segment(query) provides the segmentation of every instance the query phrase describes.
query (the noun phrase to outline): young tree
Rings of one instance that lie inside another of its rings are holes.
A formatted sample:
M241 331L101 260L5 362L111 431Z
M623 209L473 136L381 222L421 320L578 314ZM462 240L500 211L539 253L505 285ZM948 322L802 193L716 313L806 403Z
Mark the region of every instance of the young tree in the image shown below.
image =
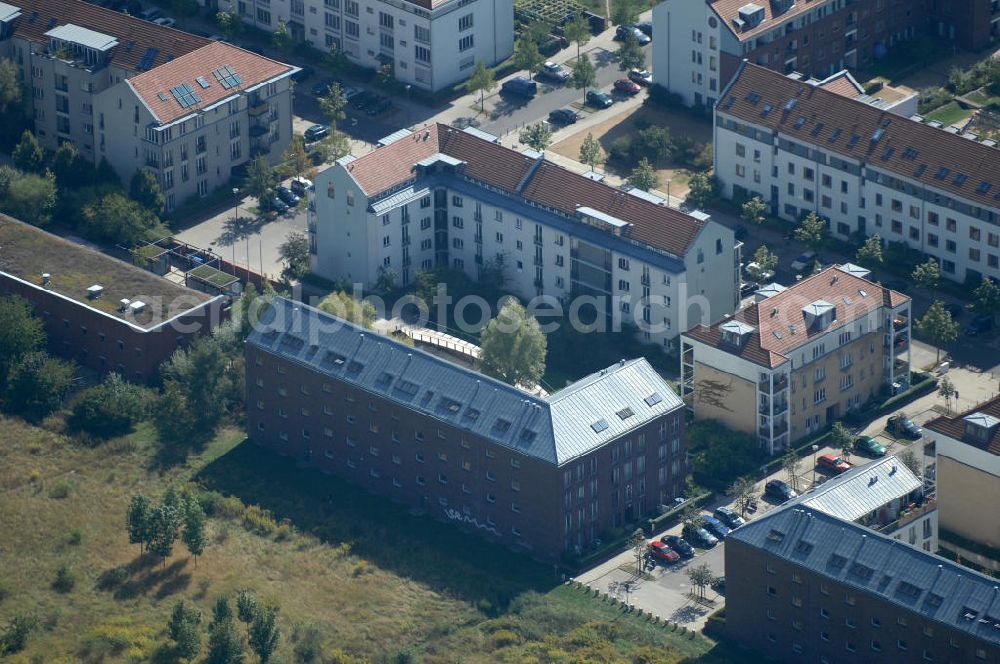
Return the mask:
M659 177L647 158L643 157L638 164L630 173L627 182L630 186L646 191L653 189L659 185Z
M287 235L284 243L279 246L279 255L283 263L282 276L290 281L300 279L309 271L310 259L308 239L304 233L293 231Z
M4 397L6 405L11 411L17 412L32 420L39 421L57 410L70 388L76 368L73 363L51 357L46 352L37 351L25 354L9 373Z
M262 201L268 197L277 185L279 181L276 172L264 156L257 156L248 164L247 175L242 188L246 194Z
M175 508L165 503L161 503L152 512L150 516L150 538L148 542L148 550L162 559L164 567L166 560L172 553L174 544L177 539L180 521L180 515Z
M862 246L856 251L856 259L858 264L869 269L875 269L879 267L883 264L883 251L881 238L877 233L867 238Z
M590 40L592 36L589 23L581 13L577 12L574 19L564 25L564 36L569 42L577 44L577 60L581 55L581 47L586 45Z
M831 430L830 437L830 445L836 449L840 450L842 457L849 462L854 449L854 439L850 431L840 422L835 422Z
M82 157L72 142L66 141L61 144L53 156L51 168L59 188L77 188L88 184L93 174L93 166Z
M215 16L215 20L222 34L230 39L242 33L244 27L242 19L236 11L237 5L231 5L229 10L217 12Z
M336 130L337 123L346 117L344 110L347 103L343 90L339 83L332 83L325 94L319 98L320 109L330 125L332 131Z
M570 83L574 89L583 89L585 98L588 87L593 87L596 83L596 70L589 58L587 54L582 54L573 64Z
M935 300L922 318L917 321L916 328L918 332L935 346L936 352L936 365L940 360L940 347L952 343L958 339L959 331L959 326L957 322L953 321L950 312L944 308L943 302Z
M640 3L636 0L615 0L612 4L611 16L612 22L616 25L631 25L637 22L641 9Z
M220 598L213 611L213 620L209 627L209 651L205 664L242 664L246 656L243 638L237 630L228 602L224 598Z
M143 546L150 538L151 527L152 503L146 496L140 494L132 497L127 510L126 522L130 543L140 545L140 557L143 552Z
M515 66L519 69L527 70L530 80L533 75L539 71L545 59L539 50L539 45L532 35L525 32L517 41L515 45L514 58Z
M767 219L768 207L766 203L759 196L755 196L743 203L741 209L741 219L745 222L759 227Z
M147 238L149 234L159 221L151 212L136 201L118 193L112 193L84 206L82 210L83 223L88 236L114 242L130 247Z
M21 139L16 146L12 154L13 161L16 168L26 172L37 173L41 173L45 165L45 152L32 131L26 129L23 133Z
M19 174L9 182L2 203L4 209L7 213L28 223L40 227L44 227L49 223L57 202L57 186L55 176L48 170L43 176L32 173Z
M711 176L706 173L694 173L689 180L689 193L686 200L691 203L696 209L704 209L716 198L718 190L718 183L715 177Z
M519 134L519 140L526 145L537 151L542 152L548 147L552 140L552 132L546 124L541 122L526 126Z
M799 457L793 452L789 452L783 459L782 466L787 475L789 484L793 490L798 490L798 472L800 461Z
M728 493L734 500L734 507L740 512L741 516L745 517L749 507L753 502L755 494L756 484L754 480L751 476L743 476L734 481L730 487Z
M391 293L395 290L397 286L398 274L394 268L390 267L380 266L377 272L377 278L373 290L377 293L384 295Z
M814 250L818 250L824 241L826 233L826 222L814 211L808 213L799 223L793 233L795 240Z
M989 278L984 278L980 285L974 290L973 295L975 299L971 307L977 314L986 315L994 318L1000 314L1000 288L995 281Z
M202 619L201 612L194 607L187 606L184 601L180 600L174 606L168 624L168 633L170 638L174 643L174 653L178 658L190 661L194 660L200 652L201 646L201 637L200 626Z
M183 505L184 527L182 538L184 543L190 554L194 556L197 564L197 558L203 554L208 542L206 530L206 516L200 502L189 495L184 501Z
M913 271L911 277L917 286L929 289L936 289L940 281L940 268L938 262L933 258L928 258L926 262L917 265Z
M279 642L280 632L277 622L278 607L274 606L269 606L258 611L250 628L249 638L250 646L257 655L261 664L269 664Z
M642 573L644 561L647 549L647 543L645 535L641 528L634 531L628 540L628 544L632 551L635 562L635 573L638 575Z
M471 94L480 93L481 113L485 113L485 108L484 103L485 97L485 93L494 89L496 85L494 71L486 66L482 60L477 60L474 71L465 84L466 90Z
M224 596L218 598L213 606L213 623L218 623L234 619L234 615L228 599Z
M941 380L939 384L938 394L944 398L946 403L946 408L949 414L951 413L951 401L956 393L956 388L950 379L945 375Z
M377 313L371 302L364 300L360 301L355 299L348 293L341 291L333 291L317 305L321 310L360 326L370 329L374 323Z
M922 463L920 459L918 459L915 453L912 449L906 449L897 455L896 455L900 462L915 475L919 478L921 478L923 473Z
M503 306L496 318L492 319L482 332L480 342L481 347L479 360L480 370L511 385L534 386L544 374L547 341L536 319L528 315L524 307L511 297Z
M346 69L350 61L342 48L338 47L336 42L332 42L325 56L324 60L331 71L336 73Z
M150 211L154 215L158 216L162 214L165 206L165 197L157 179L150 170L140 167L131 178L129 192L131 199Z
M581 145L579 157L581 161L589 166L591 170L595 170L596 166L605 163L606 157L599 141L594 137L592 133L588 133Z
M778 256L770 251L766 245L762 245L754 252L752 261L747 268L747 272L752 279L759 282L774 275L774 271L778 263Z
M290 173L295 176L299 176L309 171L312 167L312 163L305 149L303 137L294 134L282 157L284 164L286 164Z
M47 336L41 319L33 314L32 306L24 299L16 295L0 296L0 385L5 383L9 370L25 356L45 346Z
M645 65L645 53L635 36L631 33L627 33L626 37L619 45L617 54L618 56L618 67L620 71L628 71L632 69L643 69Z
M238 591L236 598L237 618L247 626L248 634L251 625L260 611L261 608L258 603L255 595L252 590L246 589L242 589Z
M18 78L18 69L12 60L5 58L0 58L0 115L5 114L9 108L17 107L21 103L22 95L22 88Z
M278 19L276 28L272 34L272 43L278 50L286 53L290 51L293 44L293 40L286 24L282 19Z
M696 588L699 598L704 599L705 595L705 589L713 583L715 577L706 562L696 567L689 566L686 573L692 585Z

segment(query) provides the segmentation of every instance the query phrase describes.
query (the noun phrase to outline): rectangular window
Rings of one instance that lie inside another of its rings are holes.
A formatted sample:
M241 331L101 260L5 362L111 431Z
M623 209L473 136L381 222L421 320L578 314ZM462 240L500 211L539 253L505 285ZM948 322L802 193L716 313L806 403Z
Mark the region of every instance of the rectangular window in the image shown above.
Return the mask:
M462 38L459 43L459 51L462 52L473 48L474 44L474 35L470 34Z
M473 14L471 13L464 16L459 19L459 30L462 31L468 30L472 28L474 24L473 19Z

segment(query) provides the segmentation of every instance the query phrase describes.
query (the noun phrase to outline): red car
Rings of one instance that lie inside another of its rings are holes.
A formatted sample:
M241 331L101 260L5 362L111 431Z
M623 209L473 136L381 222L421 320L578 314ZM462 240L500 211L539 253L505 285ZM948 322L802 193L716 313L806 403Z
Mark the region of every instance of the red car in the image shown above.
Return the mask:
M615 81L613 88L617 91L626 94L633 95L638 93L641 89L639 85L627 78L623 78Z
M666 544L660 541L654 541L649 543L649 554L656 560L668 563L676 563L680 558L679 554L672 549Z
M841 458L830 454L825 454L818 457L817 466L820 468L828 470L836 474L840 474L851 469L852 465Z

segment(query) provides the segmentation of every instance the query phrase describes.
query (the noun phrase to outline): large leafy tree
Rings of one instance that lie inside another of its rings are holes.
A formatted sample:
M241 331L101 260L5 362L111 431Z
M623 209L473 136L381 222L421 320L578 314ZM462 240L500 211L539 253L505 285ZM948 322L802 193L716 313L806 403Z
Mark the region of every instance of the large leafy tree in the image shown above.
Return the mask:
M130 180L129 192L131 199L140 204L154 215L158 216L163 213L165 206L165 198L156 176L149 169L139 168Z
M767 213L768 209L767 205L758 195L744 202L741 208L741 219L746 222L757 226L761 225L767 218Z
M31 419L40 420L57 410L71 386L76 367L73 363L51 357L46 352L36 351L25 355L13 367L8 376L5 400L7 407Z
M12 154L14 164L17 168L27 172L41 173L45 165L45 152L33 132L26 129L22 135Z
M938 262L933 258L928 258L925 262L917 265L912 272L911 277L916 284L920 287L931 289L935 289L939 285L940 279L940 268Z
M224 598L220 598L221 602L217 602L216 606L213 612L213 620L209 627L209 651L206 660L206 664L242 664L246 656L244 641L242 636L237 630L232 612Z
M797 227L793 231L794 238L811 249L818 250L821 246L825 238L827 230L826 222L814 211L804 216Z
M481 334L480 369L485 373L512 385L532 386L540 380L544 372L547 342L536 319L528 315L524 307L510 298L502 308L496 318L492 319Z
M516 66L520 69L528 70L529 78L539 71L545 59L539 50L539 45L532 34L525 32L517 41L515 45L514 60Z
M620 71L628 71L632 69L643 69L645 65L645 53L635 36L631 33L627 33L626 37L619 45L617 54L618 56L618 67Z
M214 335L197 338L188 348L178 349L161 368L164 381L164 391L154 410L154 420L162 441L191 444L192 440L203 439L211 434L227 411L241 398L236 368L224 351L219 340Z
M762 245L753 253L753 261L747 268L749 275L756 281L760 281L774 274L774 271L778 263L778 256L770 251L766 245Z
M252 649L258 657L261 664L268 664L277 648L280 636L280 631L277 621L278 607L269 605L258 610L250 627L249 634L249 641Z
M41 319L33 314L31 306L27 301L17 295L0 296L0 386L6 379L9 369L25 355L41 348L46 342L46 334Z
M952 343L957 340L959 331L959 324L952 320L951 314L944 306L942 301L936 300L929 308L923 317L917 321L916 328L918 332L935 346L936 352L936 364L940 359L940 347Z
M292 175L299 176L309 171L312 167L312 163L305 149L304 141L301 136L295 135L291 140L288 147L283 155L283 161L288 170Z
M659 185L659 177L647 158L643 157L635 168L631 172L627 181L629 185L645 191L649 191Z
M611 15L612 22L617 25L626 25L633 24L637 21L642 8L639 0L615 0L612 4Z
M243 185L244 192L260 201L266 198L272 192L279 182L278 176L274 169L263 156L257 156L248 165L246 178Z
M282 276L290 280L299 279L308 272L310 263L309 243L305 233L294 231L288 234L284 243L279 246L279 255L283 263Z
M718 190L718 183L714 176L711 176L705 173L694 173L689 180L689 192L687 199L695 208L702 209L706 207L716 197Z
M373 305L367 301L358 301L349 294L342 291L333 291L318 304L320 309L357 325L371 329L376 317L376 311Z
M848 461L854 450L854 438L845 425L840 422L835 422L830 433L830 446L839 450L843 458Z
M332 131L336 130L337 123L345 118L346 98L340 84L335 82L331 84L327 90L325 95L321 96L319 100L320 109L330 125Z
M148 550L162 559L165 567L166 559L172 554L173 546L177 539L181 522L181 516L175 506L164 501L153 510L150 515L150 522L148 546Z
M44 227L49 223L57 202L57 189L56 180L52 173L47 171L44 175L15 172L0 195L0 204L7 213L35 226Z
M9 108L15 107L21 103L22 95L22 87L18 77L18 70L14 62L7 58L0 58L0 115L5 114Z
M600 143L593 135L592 133L588 133L581 145L580 152L580 160L594 170L596 166L605 163L606 156Z
M140 494L131 498L127 511L126 522L130 543L140 545L140 556L142 553L144 544L150 540L151 526L151 516L154 509L149 498L144 495Z
M476 62L475 68L472 74L466 82L466 90L471 94L480 93L480 98L481 112L485 112L484 102L485 98L485 93L495 88L496 84L494 71L486 67L484 61L480 60Z
M973 292L974 300L972 308L976 313L994 318L1000 314L1000 287L993 279L986 278L982 282Z
M146 208L136 201L116 192L103 197L97 201L86 205L82 211L84 225L89 236L128 246L136 245L148 237L149 231L157 225L158 219Z
M878 233L867 238L863 245L859 247L856 253L856 259L860 265L869 269L875 269L881 266L884 262L883 255L882 240Z
M585 95L588 88L593 87L596 83L596 70L593 64L587 55L583 53L573 64L570 82L573 88L583 90Z
M53 155L52 164L52 171L60 188L77 188L90 183L94 173L92 164L82 157L73 143L67 141L62 143Z
M188 495L183 502L183 516L184 526L182 539L190 554L196 558L203 554L208 542L206 530L207 520L203 508L197 499Z

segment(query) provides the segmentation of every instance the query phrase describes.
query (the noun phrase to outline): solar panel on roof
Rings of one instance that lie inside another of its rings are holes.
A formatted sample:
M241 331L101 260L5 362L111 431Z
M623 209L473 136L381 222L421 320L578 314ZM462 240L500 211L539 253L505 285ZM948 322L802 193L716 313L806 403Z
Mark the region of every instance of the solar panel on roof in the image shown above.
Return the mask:
M140 61L138 68L147 70L151 68L159 53L158 48L152 47L146 48L146 50Z
M189 84L183 83L171 89L171 92L178 103L182 108L187 108L201 101L200 97Z
M210 87L209 82L202 76L197 76L196 81L202 89L206 89Z
M231 65L225 65L213 71L214 75L224 89L229 89L238 85L242 84L243 80L233 69Z

